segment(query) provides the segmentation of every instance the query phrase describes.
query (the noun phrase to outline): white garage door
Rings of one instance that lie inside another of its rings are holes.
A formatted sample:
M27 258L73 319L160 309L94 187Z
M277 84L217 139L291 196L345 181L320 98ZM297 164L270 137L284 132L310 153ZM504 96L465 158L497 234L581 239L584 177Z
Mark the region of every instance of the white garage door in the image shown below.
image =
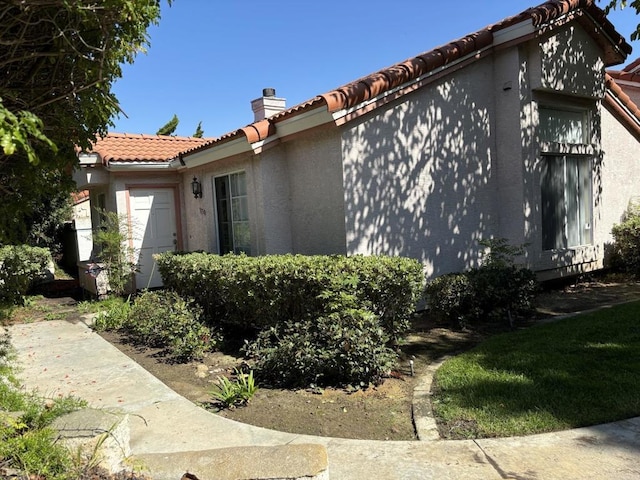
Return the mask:
M154 254L175 249L177 244L177 234L174 195L173 189L132 189L129 191L131 214L131 221L133 233L133 247L136 254L139 271L136 275L136 288L141 289L161 286L162 282L153 258Z

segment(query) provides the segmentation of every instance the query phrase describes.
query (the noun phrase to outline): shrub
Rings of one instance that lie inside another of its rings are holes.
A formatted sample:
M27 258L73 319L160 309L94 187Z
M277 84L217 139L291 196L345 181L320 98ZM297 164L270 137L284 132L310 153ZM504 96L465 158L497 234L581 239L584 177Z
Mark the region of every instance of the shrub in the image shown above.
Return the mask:
M426 303L431 312L463 327L468 324L484 320L507 319L513 324L514 316L529 314L533 308L533 301L538 290L538 285L533 271L514 263L514 257L522 253L524 248L507 245L505 238L480 242L490 248L482 266L462 273L447 274L428 282L425 288Z
M214 344L211 330L201 323L201 309L191 301L182 299L174 292L159 291L157 292L145 292L135 300L127 319L121 328L130 335L134 341L153 347L168 348L171 357L179 361L185 361L202 357L207 350Z
M631 204L627 210L622 223L614 225L612 229L612 234L614 238L614 249L615 263L624 271L631 273L636 276L640 276L640 204Z
M377 316L369 311L357 307L354 296L344 293L337 294L326 292L325 296L328 306L326 313L317 318L311 317L288 321L260 333L256 341L248 345L247 353L256 359L256 365L261 377L275 385L288 386L305 386L310 384L333 385L366 385L372 382L379 383L384 375L388 373L397 356L387 345L389 338L380 324Z
M422 288L422 266L415 260L394 257L271 255L259 257L247 257L243 255L217 255L200 253L182 254L168 252L155 257L165 285L183 296L191 296L202 306L206 316L214 322L256 331L277 327L297 319L322 316L326 310L326 300L322 298L324 292L345 292L354 296L359 307L375 315L392 340L396 340L405 332Z
M115 297L99 302L103 309L98 312L93 325L93 328L98 331L116 331L126 328L130 319L131 309L130 296L126 299L119 297Z
M43 276L53 263L51 255L47 249L39 247L31 247L24 245L19 245L15 246L6 246L0 247L0 303L9 304L23 304L23 298L27 293L30 287Z

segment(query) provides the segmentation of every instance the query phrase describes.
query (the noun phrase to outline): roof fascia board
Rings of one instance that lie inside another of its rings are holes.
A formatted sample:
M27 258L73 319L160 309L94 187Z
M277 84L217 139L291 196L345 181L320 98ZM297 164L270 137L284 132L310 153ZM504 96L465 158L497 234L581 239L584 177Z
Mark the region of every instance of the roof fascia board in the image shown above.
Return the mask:
M197 152L184 154L182 158L187 168L194 168L219 160L240 154L252 152L252 146L247 141L246 136L242 136L233 140L218 144Z
M275 137L282 139L282 138L290 136L305 130L308 130L334 121L334 117L328 112L326 105L322 104L311 110L276 123L276 132ZM265 141L269 141L268 137Z
M624 60L627 56L627 55L610 36L600 25L587 10L582 10L581 13L588 18L597 30L599 34L603 35L621 57Z
M627 86L631 88L636 88L636 89L640 88L640 82L636 82L617 78L615 78L615 82L619 85L623 85Z
M173 170L171 162L162 162L164 163L156 162L116 162L112 161L107 168L107 170L115 172L130 171L160 171Z
M532 19L529 19L497 31L493 31L493 46L496 47L501 46L502 44L514 42L514 41L528 38L536 32L536 27L534 27Z
M617 97L613 91L607 88L605 94L605 99L610 102L614 104L616 109L620 112L624 114L634 126L634 130L637 132L640 132L640 119L636 115L632 113L626 105Z
M101 165L102 161L99 154L95 153L85 153L83 152L78 154L78 157L80 166Z

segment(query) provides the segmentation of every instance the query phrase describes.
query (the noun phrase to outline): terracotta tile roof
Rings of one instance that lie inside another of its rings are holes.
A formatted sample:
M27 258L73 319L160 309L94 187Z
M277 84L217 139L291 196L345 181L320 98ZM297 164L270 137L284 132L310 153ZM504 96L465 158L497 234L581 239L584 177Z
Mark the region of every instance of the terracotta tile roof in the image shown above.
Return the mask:
M244 136L249 143L263 140L276 131L277 123L323 105L327 107L328 112L335 112L353 107L365 101L372 99L401 85L416 79L423 75L492 45L495 33L529 19L536 28L573 12L577 14L576 19L587 26L587 30L605 50L605 57L613 59L608 63L614 64L619 63L631 52L631 47L606 17L603 10L596 6L594 0L550 0L538 6L530 8L519 14L505 19L476 32L432 50L362 78L290 108L269 118L232 132L183 152L185 155L198 152L225 142ZM598 24L599 29L594 29L591 21L578 13L583 11ZM600 29L605 34L606 38L599 33Z
M605 81L607 89L607 94L605 97L605 106L607 107L622 120L627 127L640 139L640 109L623 90L610 73L605 73Z
M71 195L72 202L75 206L76 205L83 202L84 201L89 199L90 195L90 194L89 190L84 190L82 191L76 192L72 192Z
M625 67L620 71L616 71L612 70L608 71L610 76L617 80L621 80L634 83L640 83L640 58L636 59L636 60Z
M111 162L166 162L176 158L181 151L187 150L203 144L210 140L202 138L135 134L109 133L106 137L100 138L93 146L92 152L101 156L102 163L106 165Z

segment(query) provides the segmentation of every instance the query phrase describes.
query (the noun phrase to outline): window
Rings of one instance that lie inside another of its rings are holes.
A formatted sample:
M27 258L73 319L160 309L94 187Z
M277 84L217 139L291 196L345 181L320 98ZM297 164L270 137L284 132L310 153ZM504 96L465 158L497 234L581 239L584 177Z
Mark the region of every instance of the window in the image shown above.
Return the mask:
M214 178L219 246L221 254L230 253L250 253L251 249L250 240L250 230L248 218L248 206L246 184L246 176L244 171L226 176Z
M551 108L539 108L540 136L543 152L541 178L542 250L562 249L592 243L592 160L589 154L590 146L586 145L589 137L588 111Z

